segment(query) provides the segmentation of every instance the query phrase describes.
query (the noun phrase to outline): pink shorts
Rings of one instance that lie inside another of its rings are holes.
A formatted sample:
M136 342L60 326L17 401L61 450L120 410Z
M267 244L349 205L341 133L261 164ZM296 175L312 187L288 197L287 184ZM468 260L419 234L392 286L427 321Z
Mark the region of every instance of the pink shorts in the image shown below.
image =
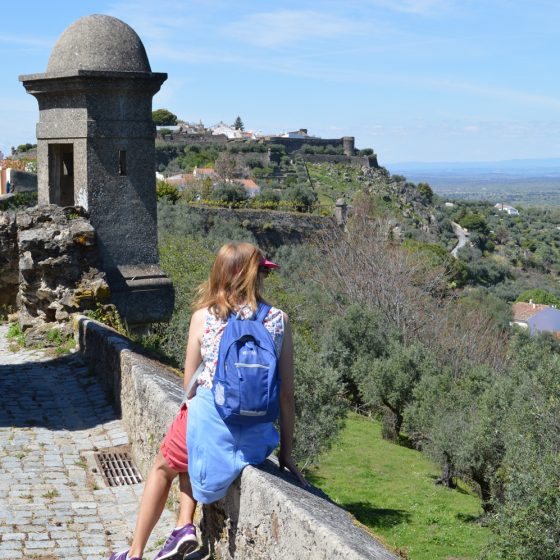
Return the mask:
M179 413L174 420L169 429L165 437L161 446L161 451L169 467L177 472L188 472L188 457L186 443L187 415L187 407L184 402Z

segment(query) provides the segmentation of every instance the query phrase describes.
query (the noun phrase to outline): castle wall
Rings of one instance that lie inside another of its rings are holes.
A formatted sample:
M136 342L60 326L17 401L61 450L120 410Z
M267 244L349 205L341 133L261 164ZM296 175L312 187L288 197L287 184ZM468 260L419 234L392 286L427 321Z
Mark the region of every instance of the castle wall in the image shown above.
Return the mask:
M206 231L210 231L214 224L222 220L233 221L253 234L259 246L264 249L308 242L316 238L318 233L335 227L335 221L330 217L280 211L249 209L230 209L222 207L192 205L180 209L181 216L186 222L194 216L198 219L202 218Z
M322 146L326 146L343 147L343 138L335 139L327 139L308 137L310 138L293 138L271 137L266 139L266 143L271 144L283 145L286 149L286 152L289 154L301 149L303 145Z
M199 134L174 133L163 136L158 133L156 140L156 145L168 144L184 146L188 145L211 144L219 144L224 145L228 143L228 139L225 135Z
M317 154L306 154L302 157L309 163L337 163L351 165L358 167L371 167L378 168L377 157L375 156L353 156L339 155Z

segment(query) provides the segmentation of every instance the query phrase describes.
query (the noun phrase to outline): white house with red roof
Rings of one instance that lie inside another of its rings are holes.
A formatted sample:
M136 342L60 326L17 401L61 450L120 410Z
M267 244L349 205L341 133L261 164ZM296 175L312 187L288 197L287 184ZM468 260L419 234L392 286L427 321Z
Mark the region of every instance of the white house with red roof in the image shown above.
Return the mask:
M519 211L514 207L510 205L502 203L498 203L494 206L498 211L502 211L505 212L509 215L519 215Z
M256 195L260 193L260 187L254 180L250 179L241 179L236 181L237 183L242 185L247 193L251 198L255 197Z
M526 328L529 326L529 319L536 315L545 309L546 309L550 306L543 304L536 304L531 300L529 303L525 302L517 302L512 305L513 315L513 324Z
M209 128L213 135L225 135L229 139L239 139L243 138L243 131L236 129L232 126L221 121L213 126Z

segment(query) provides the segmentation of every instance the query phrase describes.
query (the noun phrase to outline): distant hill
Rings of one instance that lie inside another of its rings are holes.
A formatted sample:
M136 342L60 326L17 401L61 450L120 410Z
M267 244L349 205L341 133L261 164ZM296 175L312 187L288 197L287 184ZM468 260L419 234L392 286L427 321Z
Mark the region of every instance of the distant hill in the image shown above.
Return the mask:
M520 172L524 174L530 174L548 172L554 173L560 175L560 158L543 158L541 159L522 159L476 162L405 162L389 163L384 165L393 173L416 172L444 172L459 173L474 172L515 173Z
M560 205L560 158L544 158L542 159L527 159L486 162L411 162L391 163L386 165L390 172L406 176L408 180L415 182L428 182L437 193L452 198L493 200L528 205Z

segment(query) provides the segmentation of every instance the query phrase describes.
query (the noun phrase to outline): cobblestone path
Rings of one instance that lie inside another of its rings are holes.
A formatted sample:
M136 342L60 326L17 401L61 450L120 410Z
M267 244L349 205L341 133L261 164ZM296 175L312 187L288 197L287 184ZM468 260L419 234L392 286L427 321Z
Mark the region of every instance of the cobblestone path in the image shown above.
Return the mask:
M106 560L112 550L121 550L129 543L143 484L113 488L105 487L91 471L93 451L128 443L127 435L100 387L77 356L52 357L43 352L26 350L12 352L5 337L7 326L0 325L0 559L71 560ZM148 545L144 559L154 558L156 548L174 525L174 516L166 509Z

